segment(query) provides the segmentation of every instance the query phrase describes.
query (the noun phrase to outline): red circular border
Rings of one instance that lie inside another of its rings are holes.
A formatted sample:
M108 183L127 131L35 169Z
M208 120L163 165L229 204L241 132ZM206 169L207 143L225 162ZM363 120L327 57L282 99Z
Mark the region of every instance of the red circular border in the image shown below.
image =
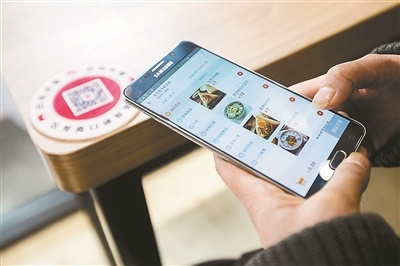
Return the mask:
M105 113L111 109L116 105L120 98L121 94L121 90L119 85L114 81L108 78L99 76L89 76L91 77L86 77L75 80L71 82L66 85L59 91L55 97L53 102L53 106L56 112L60 115L66 118L74 120L82 120L94 118L99 116ZM78 117L74 115L67 104L62 96L63 92L80 85L87 82L97 78L100 79L108 89L114 98L113 102L107 104L81 115Z

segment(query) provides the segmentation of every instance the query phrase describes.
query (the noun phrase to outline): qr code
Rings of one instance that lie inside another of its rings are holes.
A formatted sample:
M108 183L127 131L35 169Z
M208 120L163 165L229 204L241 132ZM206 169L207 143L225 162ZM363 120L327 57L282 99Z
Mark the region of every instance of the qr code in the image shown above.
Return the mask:
M63 92L62 95L64 99L68 105L70 109L75 116L79 116L86 113L105 105L114 101L114 98L102 81L101 79L97 78L92 80L75 87Z

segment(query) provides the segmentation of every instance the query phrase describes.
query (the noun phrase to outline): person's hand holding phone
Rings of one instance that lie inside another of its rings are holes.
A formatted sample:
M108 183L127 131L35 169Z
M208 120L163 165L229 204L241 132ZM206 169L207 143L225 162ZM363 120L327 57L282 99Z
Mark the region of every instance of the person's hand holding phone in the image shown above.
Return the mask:
M215 155L214 156L217 171L231 191L237 196L244 206L248 213L255 227L264 248L268 248L289 236L311 226L323 221L327 221L333 218L350 214L359 211L359 202L362 194L369 180L370 168L370 164L368 158L361 152L354 152L339 165L330 181L319 191L307 199L300 198L286 192L275 185L254 176Z
M394 137L400 132L400 122L399 118L400 110L400 55L381 55L371 54L354 61L344 63L333 67L325 74L316 78L294 85L289 88L312 99L315 108L322 109L333 109L346 112L351 117L363 123L367 130L367 136L363 144L367 148L369 155L378 150Z
M400 56L393 55L368 55L357 60L338 65L332 68L326 74L295 85L289 88L314 100L313 104L316 109L332 109L345 112L365 125L369 142L366 149L362 147L359 152L353 153L339 165L330 181L319 191L308 199L302 199L285 192L277 186L257 178L215 155L216 170L230 189L242 202L253 222L258 233L264 248L268 248L289 236L315 224L358 211L360 198L368 182L370 173L370 163L366 155L379 149L400 131L399 110Z

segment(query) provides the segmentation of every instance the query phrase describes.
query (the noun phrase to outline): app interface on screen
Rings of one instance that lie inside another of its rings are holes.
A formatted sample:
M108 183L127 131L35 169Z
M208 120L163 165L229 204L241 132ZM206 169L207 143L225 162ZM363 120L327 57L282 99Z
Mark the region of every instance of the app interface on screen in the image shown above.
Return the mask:
M151 93L147 93L145 97L140 97L141 104L167 118L178 126L193 134L279 183L302 196L306 195L318 174L321 163L325 162L347 125L349 121L328 111L320 111L315 109L304 99L282 88L275 84L248 71L205 50L200 49L180 68L171 76L151 89Z

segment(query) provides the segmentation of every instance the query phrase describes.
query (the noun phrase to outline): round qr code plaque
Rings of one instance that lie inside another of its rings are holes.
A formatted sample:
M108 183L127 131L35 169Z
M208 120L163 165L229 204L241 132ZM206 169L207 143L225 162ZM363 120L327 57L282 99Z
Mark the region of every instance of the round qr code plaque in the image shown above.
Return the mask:
M30 120L34 127L40 132L50 137L62 140L85 140L101 136L111 132L121 127L131 121L139 112L124 101L123 96L123 89L133 80L133 76L121 68L98 64L100 65L88 65L75 67L60 73L49 80L40 87L34 96L31 103L30 110Z

